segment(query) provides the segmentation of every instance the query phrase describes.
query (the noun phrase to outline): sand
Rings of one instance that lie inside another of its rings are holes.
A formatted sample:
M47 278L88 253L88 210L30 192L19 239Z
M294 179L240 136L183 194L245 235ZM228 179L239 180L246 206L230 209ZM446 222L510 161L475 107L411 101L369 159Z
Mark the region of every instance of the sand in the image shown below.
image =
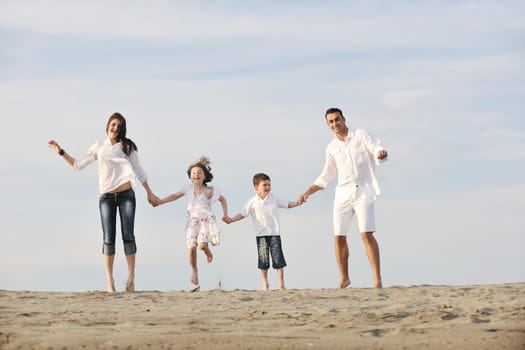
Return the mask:
M382 289L316 289L275 291L217 290L192 293L185 291L164 292L152 291L110 294L103 292L58 292L0 291L0 349L271 349L504 349L525 349L525 283L491 285L389 287Z

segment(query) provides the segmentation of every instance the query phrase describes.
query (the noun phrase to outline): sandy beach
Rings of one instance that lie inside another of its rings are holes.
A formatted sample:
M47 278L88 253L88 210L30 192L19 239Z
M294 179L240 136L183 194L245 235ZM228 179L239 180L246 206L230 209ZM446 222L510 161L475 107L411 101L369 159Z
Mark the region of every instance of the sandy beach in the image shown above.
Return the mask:
M164 292L150 291L110 294L103 292L56 292L0 291L0 349L290 349L525 349L525 283L492 285L387 287L383 289L332 289L272 291L268 292L239 290L229 291L217 290L192 293L185 291Z

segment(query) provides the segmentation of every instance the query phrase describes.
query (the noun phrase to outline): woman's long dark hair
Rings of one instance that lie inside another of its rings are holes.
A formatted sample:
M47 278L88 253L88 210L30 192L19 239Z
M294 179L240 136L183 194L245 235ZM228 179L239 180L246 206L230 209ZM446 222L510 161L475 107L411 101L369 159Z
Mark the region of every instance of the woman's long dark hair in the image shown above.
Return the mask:
M130 155L132 151L137 151L138 149L135 143L130 139L126 137L127 128L126 127L126 121L124 117L120 113L116 112L109 117L106 127L106 133L110 124L113 119L117 119L120 121L118 137L117 141L121 142L123 151L126 155Z

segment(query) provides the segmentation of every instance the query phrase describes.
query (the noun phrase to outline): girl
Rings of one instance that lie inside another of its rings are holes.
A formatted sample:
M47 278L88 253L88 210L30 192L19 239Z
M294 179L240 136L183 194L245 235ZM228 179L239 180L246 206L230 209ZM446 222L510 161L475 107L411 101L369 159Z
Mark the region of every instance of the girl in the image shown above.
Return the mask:
M207 242L212 242L213 246L219 243L218 236L219 232L215 217L212 212L211 205L214 201L218 200L221 204L223 212L223 219L228 216L226 199L221 194L217 187L208 186L208 183L212 181L213 177L211 172L210 161L207 157L202 156L199 161L189 166L187 170L187 174L191 182L183 187L179 192L170 195L158 201L158 205L174 201L186 195L187 199L187 215L186 235L189 261L192 269L191 282L195 286L194 291L199 290L199 284L197 264L197 245L204 253L208 263L212 263L213 257Z
M103 232L103 249L104 261L107 283L107 292L116 293L113 275L113 268L115 251L116 229L116 216L118 208L120 215L122 237L128 268L128 276L126 284L126 292L134 292L135 262L136 246L134 232L134 223L136 203L135 195L132 185L137 176L147 193L148 201L153 204L160 199L153 194L148 184L146 174L140 164L137 154L137 146L133 141L126 137L126 119L119 113L115 113L109 117L106 127L107 139L103 142L97 142L90 147L86 156L77 160L70 155L54 140L49 141L49 147L58 153L74 170L78 171L97 160L98 164L99 188L100 192L99 207Z

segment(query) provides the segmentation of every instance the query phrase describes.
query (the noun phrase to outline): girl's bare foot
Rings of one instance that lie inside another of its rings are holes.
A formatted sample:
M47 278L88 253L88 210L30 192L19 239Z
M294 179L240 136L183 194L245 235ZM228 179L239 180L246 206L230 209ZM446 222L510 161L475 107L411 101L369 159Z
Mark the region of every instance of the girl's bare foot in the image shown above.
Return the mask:
M203 251L206 257L207 263L211 263L213 260L213 255L210 250L207 242L204 242L199 244L199 248Z
M195 285L199 285L198 272L197 268L193 268L192 271L191 283Z
M340 289L343 289L349 286L351 283L350 279L346 278L342 280L341 279L339 286Z
M205 249L207 250L204 250L206 257L207 262L210 263L213 261L213 255L209 249Z

